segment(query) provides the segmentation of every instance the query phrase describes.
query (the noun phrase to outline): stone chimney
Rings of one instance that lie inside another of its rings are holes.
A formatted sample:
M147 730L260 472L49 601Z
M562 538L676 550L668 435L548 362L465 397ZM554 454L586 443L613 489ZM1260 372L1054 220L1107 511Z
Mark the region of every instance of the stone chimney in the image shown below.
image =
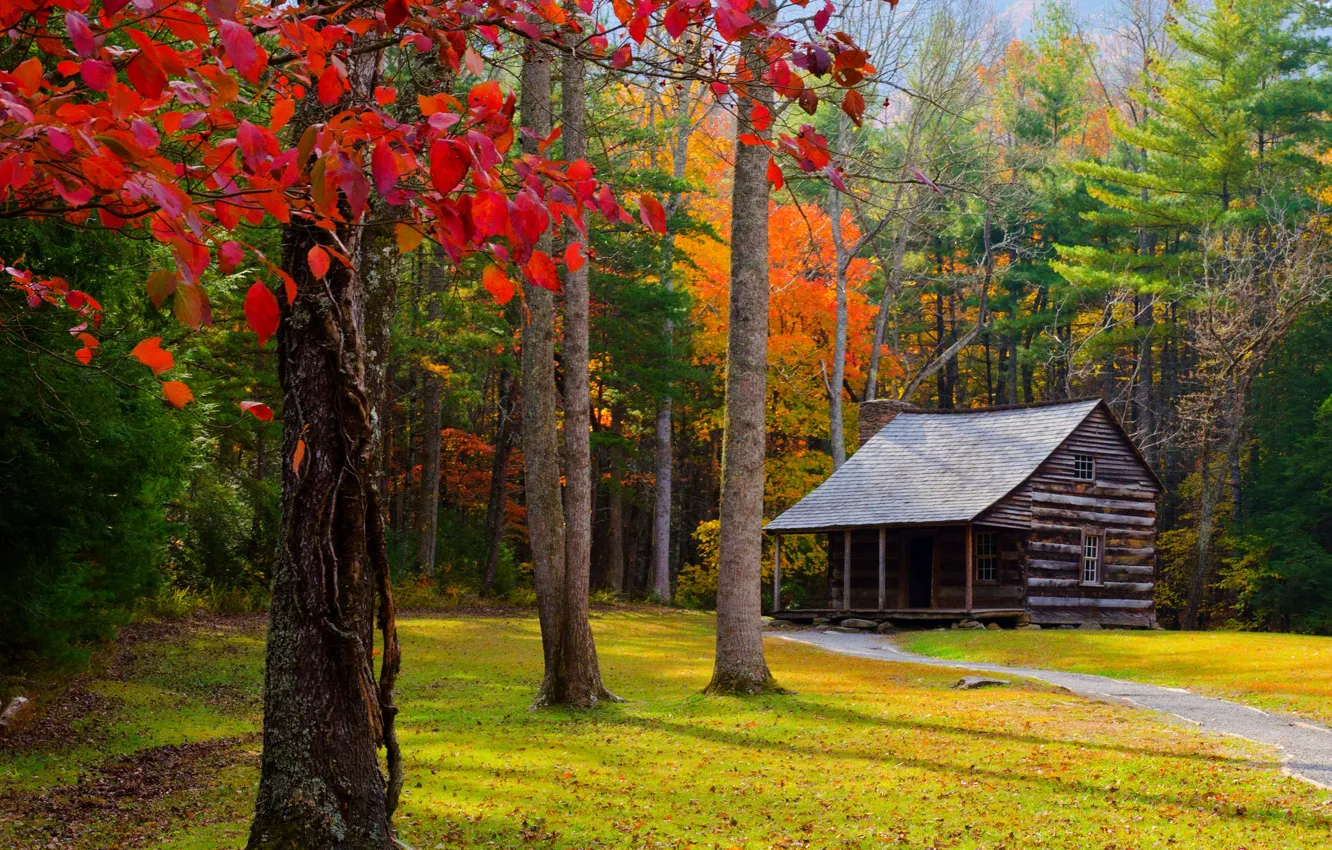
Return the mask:
M894 419L898 413L907 410L914 410L915 406L903 400L893 399L876 399L863 402L859 405L859 438L858 447L864 446L866 442Z

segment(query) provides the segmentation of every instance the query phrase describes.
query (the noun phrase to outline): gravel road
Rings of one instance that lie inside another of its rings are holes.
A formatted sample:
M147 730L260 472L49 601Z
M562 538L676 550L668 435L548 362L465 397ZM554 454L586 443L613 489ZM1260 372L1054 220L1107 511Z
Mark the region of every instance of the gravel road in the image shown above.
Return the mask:
M817 631L803 631L777 636L842 654L894 662L911 663L1025 677L1064 687L1083 696L1166 713L1205 731L1220 733L1278 747L1285 754L1285 773L1332 791L1332 729L1296 718L1277 715L1229 701L1201 696L1186 690L1091 675L942 659L903 651L884 636Z

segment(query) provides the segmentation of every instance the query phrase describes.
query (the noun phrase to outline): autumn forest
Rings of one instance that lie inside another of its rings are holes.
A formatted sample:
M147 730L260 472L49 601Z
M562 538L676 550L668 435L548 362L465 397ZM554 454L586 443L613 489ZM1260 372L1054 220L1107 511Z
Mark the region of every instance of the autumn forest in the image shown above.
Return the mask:
M1331 10L1317 0L1043 0L1024 16L979 0L576 0L395 0L333 4L239 0L9 0L0 14L0 705L35 672L64 677L95 668L121 628L188 618L266 616L263 741L248 847L389 847L412 761L394 726L413 659L397 628L418 612L534 618L538 679L523 698L535 706L614 706L625 696L598 656L601 611L716 611L709 694L782 694L787 679L766 658L761 615L772 609L774 541L761 530L856 454L862 404L895 398L927 412L1102 398L1160 484L1152 571L1155 620L1166 629L1332 634L1332 210ZM832 559L827 534L786 536L776 585L785 606L825 605Z

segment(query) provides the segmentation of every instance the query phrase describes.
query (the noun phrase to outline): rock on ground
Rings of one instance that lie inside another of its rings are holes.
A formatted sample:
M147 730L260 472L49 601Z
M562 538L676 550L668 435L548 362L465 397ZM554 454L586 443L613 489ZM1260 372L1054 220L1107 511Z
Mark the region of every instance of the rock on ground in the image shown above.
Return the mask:
M955 689L969 690L990 687L1001 686L1010 684L1009 680L972 676L967 676L960 679L953 687Z
M877 624L875 621L856 618L848 618L839 623L840 626L846 628L870 630L876 628Z
M0 737L6 737L20 730L31 721L35 713L35 706L31 701L22 696L16 696L0 713Z

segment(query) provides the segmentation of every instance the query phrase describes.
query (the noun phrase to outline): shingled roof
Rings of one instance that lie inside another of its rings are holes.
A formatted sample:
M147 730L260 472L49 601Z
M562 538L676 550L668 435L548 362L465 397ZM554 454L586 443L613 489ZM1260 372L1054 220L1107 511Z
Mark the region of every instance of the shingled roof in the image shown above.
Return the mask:
M930 412L903 411L876 434L821 485L766 526L766 532L799 532L886 525L930 524L971 521L1023 482L1102 402L1096 399L1025 407L968 411Z

